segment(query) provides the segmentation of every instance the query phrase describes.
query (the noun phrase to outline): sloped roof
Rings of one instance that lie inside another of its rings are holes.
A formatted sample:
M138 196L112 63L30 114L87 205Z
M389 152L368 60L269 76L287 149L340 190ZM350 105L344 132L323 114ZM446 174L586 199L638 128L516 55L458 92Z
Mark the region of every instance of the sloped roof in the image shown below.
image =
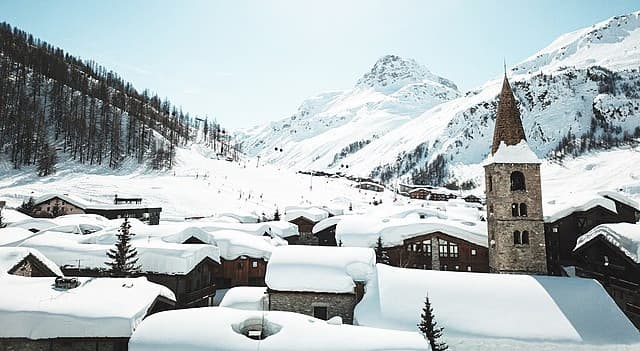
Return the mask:
M519 110L515 98L508 80L505 74L499 100L496 117L491 154L496 154L502 141L507 145L517 145L522 140L526 140L526 136L523 128Z

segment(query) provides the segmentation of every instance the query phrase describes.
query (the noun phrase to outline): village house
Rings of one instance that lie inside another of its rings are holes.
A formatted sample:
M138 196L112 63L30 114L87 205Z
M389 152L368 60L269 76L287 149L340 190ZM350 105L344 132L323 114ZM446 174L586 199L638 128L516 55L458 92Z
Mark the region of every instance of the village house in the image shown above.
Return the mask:
M137 198L129 198L120 203L118 196L114 199L114 204L90 203L76 197L65 194L48 194L35 199L34 209L32 215L35 217L54 218L59 216L73 214L94 214L103 216L109 219L114 219L127 217L139 219L145 221L153 225L159 224L162 207L151 207L137 202Z
M359 248L292 246L283 246L275 249L267 265L266 281L270 311L284 311L295 312L326 320L339 316L344 324L352 324L354 309L364 294L364 286L368 278L373 272L375 268L375 255L373 249Z
M578 238L574 252L577 262L575 273L579 276L598 280L621 309L634 324L640 330L640 249L640 224L617 223L599 225Z
M550 274L557 275L565 275L564 267L574 266L578 263L573 251L576 245L577 239L599 225L610 223L636 223L640 218L640 207L635 201L615 192L572 194L561 199L550 200L544 203L544 225L546 240L548 265Z
M341 215L329 217L320 221L313 226L312 231L313 235L317 237L319 246L339 246L339 244L336 240L335 231L336 231L337 223L345 216Z
M141 267L140 275L146 276L148 280L165 286L173 291L177 298L177 306L181 308L205 306L211 305L216 291L213 272L220 263L219 249L212 245L185 245L173 242L151 232L145 232L145 228L158 228L137 222L131 229L135 234L131 242L138 252L138 263ZM90 235L82 235L56 230L63 227L54 227L10 244L28 248L36 248L61 268L63 273L70 276L89 277L105 277L109 276L105 263L107 259L106 252L113 247L118 228L108 228ZM0 229L1 236L8 229Z
M356 188L366 190L378 192L384 192L385 188L383 185L377 183L366 181L362 181L364 182L358 182L355 186Z
M37 250L24 247L0 247L0 277L7 274L12 275L28 277L53 277L62 276L63 274L57 265L43 255Z
M318 245L318 238L313 235L313 228L315 224L328 217L333 216L330 212L325 209L317 207L308 207L304 208L300 207L287 207L285 210L284 219L289 222L297 225L299 234L298 236L292 236L284 238L288 241L289 244L300 245Z
M128 350L128 340L137 326L146 316L173 308L175 297L169 289L149 282L144 278L97 278L29 277L6 275L0 275L0 326L0 350L35 350L124 351Z
M411 190L410 191L409 189L408 194L411 199L420 199L424 200L428 199L430 194L431 194L430 190L426 188L416 188Z

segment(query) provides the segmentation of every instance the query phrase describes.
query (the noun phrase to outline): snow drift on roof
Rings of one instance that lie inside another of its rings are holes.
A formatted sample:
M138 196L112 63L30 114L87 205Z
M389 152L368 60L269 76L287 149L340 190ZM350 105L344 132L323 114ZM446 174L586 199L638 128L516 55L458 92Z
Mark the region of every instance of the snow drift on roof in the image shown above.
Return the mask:
M285 207L285 213L284 218L287 222L295 219L299 217L303 217L313 222L318 222L328 217L329 213L327 210L316 207Z
M21 220L8 225L7 227L14 228L22 228L28 230L34 229L38 231L57 226L58 224L52 220L48 219L38 218L30 218Z
M355 285L354 281L365 282L373 271L375 264L375 254L372 249L358 248L333 247L295 246L281 246L274 250L268 263L265 281L267 286L272 290L346 293L353 292Z
M225 307L246 310L268 310L267 295L266 287L254 287L240 286L238 287L234 287L228 290L219 305L221 307Z
M64 276L57 265L39 252L38 250L20 247L0 247L0 276L7 274L13 268L29 255L33 256L50 270L57 276Z
M618 248L627 256L635 262L640 264L640 224L620 223L614 224L602 224L597 226L585 234L578 238L574 251L586 244L595 238L601 236Z
M535 153L530 148L525 140L521 140L517 145L506 145L502 140L496 152L493 156L489 155L487 159L485 160L484 165L495 163L517 163L540 164L541 162Z
M128 337L146 315L148 310L159 295L175 301L175 295L167 288L147 281L145 277L135 278L78 278L81 285L70 290L54 288L54 277L39 278L12 276L8 275L0 278L0 326L0 337L8 338L13 337L35 339L67 337Z
M23 241L37 234L25 229L18 227L7 227L0 229L0 246L17 246Z
M544 221L548 223L554 222L575 212L587 211L591 209L599 206L613 213L617 213L616 201L629 206L639 211L637 202L619 193L610 191L602 191L597 193L593 192L585 192L565 194L561 197L546 201L543 204Z
M1 210L2 220L2 222L6 224L10 224L19 221L33 218L29 216L16 210L7 208L5 208Z
M507 338L525 341L586 343L593 344L624 344L640 342L640 337L636 329L620 310L598 282L591 279L538 276L435 271L397 268L377 264L377 278L368 283L365 296L355 309L355 320L361 325L404 330L415 330L427 293L430 299L439 325L445 327L445 334L452 337L473 338Z
M130 340L129 351L239 351L250 350L275 351L326 351L330 350L351 351L396 350L428 350L428 343L416 332L396 331L346 325L334 325L308 316L290 312L272 311L267 312L242 310L220 307L208 307L161 312L146 318L136 330ZM262 340L253 340L235 331L246 325L248 321L264 321L264 329L272 335Z

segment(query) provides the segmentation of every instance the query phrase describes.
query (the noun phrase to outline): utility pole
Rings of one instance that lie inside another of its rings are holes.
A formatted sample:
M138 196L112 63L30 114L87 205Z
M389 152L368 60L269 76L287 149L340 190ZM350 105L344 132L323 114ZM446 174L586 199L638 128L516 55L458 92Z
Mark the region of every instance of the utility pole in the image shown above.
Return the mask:
M256 168L260 167L259 166L260 157L258 154L257 159Z

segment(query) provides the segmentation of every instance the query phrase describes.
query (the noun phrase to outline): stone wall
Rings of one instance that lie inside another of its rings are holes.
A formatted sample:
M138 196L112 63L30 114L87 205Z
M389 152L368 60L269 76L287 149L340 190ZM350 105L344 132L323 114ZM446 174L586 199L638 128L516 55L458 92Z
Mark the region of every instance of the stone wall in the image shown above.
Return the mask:
M0 351L124 351L128 350L128 338L67 338L45 339L34 340L23 338L0 338Z
M339 315L342 319L344 324L353 324L353 314L356 303L356 295L352 293L340 293L342 294L330 293L298 292L288 292L269 290L269 310L294 312L303 314L313 316L313 306L326 306L328 319Z
M493 164L485 165L488 229L489 251L489 267L492 272L503 273L522 273L547 274L546 252L541 193L540 164ZM512 171L520 171L524 174L526 190L511 190L511 175ZM529 231L529 244L514 244L513 232L517 231ZM527 207L527 216L519 217L513 217L511 208L513 203L519 204L524 203Z

